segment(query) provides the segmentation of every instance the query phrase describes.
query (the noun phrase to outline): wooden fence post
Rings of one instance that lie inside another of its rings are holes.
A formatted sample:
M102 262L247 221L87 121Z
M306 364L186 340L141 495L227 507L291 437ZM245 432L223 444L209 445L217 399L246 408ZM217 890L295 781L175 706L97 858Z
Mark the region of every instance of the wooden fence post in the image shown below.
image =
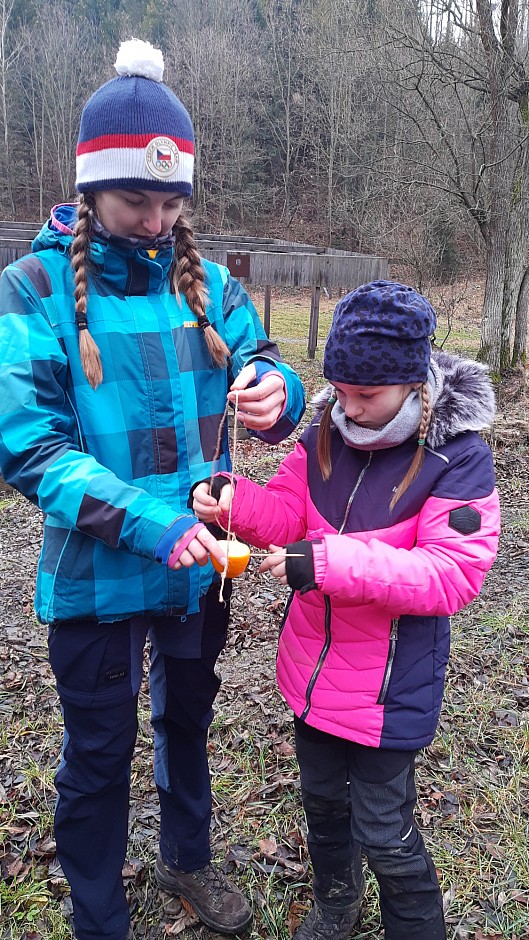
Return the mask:
M307 354L309 359L314 359L318 341L319 315L319 308L321 287L314 285L312 291L310 317L308 344Z
M270 338L270 318L271 296L271 285L265 285L264 292L264 329L268 338Z

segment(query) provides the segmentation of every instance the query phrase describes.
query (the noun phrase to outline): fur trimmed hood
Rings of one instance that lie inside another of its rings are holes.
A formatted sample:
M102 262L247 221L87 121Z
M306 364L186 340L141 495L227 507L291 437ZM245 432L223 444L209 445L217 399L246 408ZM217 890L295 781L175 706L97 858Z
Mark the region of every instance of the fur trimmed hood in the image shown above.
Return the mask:
M495 395L487 366L470 359L440 351L433 351L432 358L443 375L443 385L435 404L427 437L427 445L432 449L436 449L463 432L470 431L479 432L491 426L494 420L496 409ZM327 403L332 392L332 385L327 385L323 390L316 394L312 400L316 414L321 413Z
M494 391L487 366L470 359L438 351L431 354L443 376L443 386L434 407L431 423L427 438L428 445L434 449L444 444L447 440L467 431L479 432L492 425L496 411L496 404Z

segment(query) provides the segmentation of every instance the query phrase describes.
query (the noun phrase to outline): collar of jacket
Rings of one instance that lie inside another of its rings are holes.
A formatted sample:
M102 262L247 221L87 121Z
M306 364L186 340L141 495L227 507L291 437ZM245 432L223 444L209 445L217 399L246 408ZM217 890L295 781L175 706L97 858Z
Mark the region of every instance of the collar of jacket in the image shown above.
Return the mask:
M114 239L107 239L102 236L95 236L90 243L91 276L105 280L110 292L117 292L128 295L153 293L161 293L171 288L168 279L173 259L173 249L170 244L159 249L154 257L150 257L148 249L122 243Z

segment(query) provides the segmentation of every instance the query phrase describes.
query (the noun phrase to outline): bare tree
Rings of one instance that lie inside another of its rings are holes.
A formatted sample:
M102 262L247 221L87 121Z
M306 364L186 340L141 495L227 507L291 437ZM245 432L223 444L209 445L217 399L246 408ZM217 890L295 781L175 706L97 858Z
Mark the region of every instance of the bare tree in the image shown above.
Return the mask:
M529 208L529 122L528 107L529 75L524 51L520 57L517 52L518 0L502 0L498 27L494 25L492 4L483 0L476 0L481 39L486 58L491 127L488 161L483 170L489 173L490 208L487 223L487 277L485 291L482 336L482 355L497 371L525 360L527 336L527 311L522 306L521 290L526 276L528 262Z
M288 233L294 215L299 207L298 194L294 190L294 182L303 179L305 170L304 159L310 133L308 101L311 82L307 74L305 50L308 33L311 27L310 4L304 0L285 0L281 4L271 0L261 0L259 5L265 32L265 47L262 61L261 82L256 92L262 115L279 159L282 188L282 206L281 215Z
M347 0L319 0L312 13L312 25L304 48L306 73L312 80L309 119L313 147L313 159L316 177L309 198L313 202L316 196L315 190L322 189L325 194L325 212L327 223L327 240L330 245L336 232L351 213L351 180L356 172L359 140L365 138L366 128L365 101L369 94L364 84L365 59L363 33L364 11L361 4L352 4ZM343 36L357 36L354 47L343 53Z
M20 43L9 28L15 0L0 0L0 110L2 125L3 157L3 167L6 192L11 213L15 214L15 206L12 183L11 125L11 115L9 105L11 73L15 67L21 51Z
M451 0L431 0L417 8L412 2L405 7L406 23L393 14L384 20L378 51L380 88L394 117L400 121L399 158L392 172L394 185L410 190L418 187L443 194L446 205L462 206L481 234L486 258L486 284L480 355L497 373L524 358L526 341L521 293L527 262L527 240L529 221L529 205L527 197L528 147L526 52L518 42L517 0L503 0L498 21L494 19L494 4L488 0L457 4ZM379 161L381 175L389 175Z
M97 60L97 55L104 55L92 27L82 18L72 19L64 2L40 6L36 17L23 33L28 51L19 71L20 94L24 107L20 121L31 144L34 170L38 183L39 210L42 215L44 199L68 199L74 193L75 153L81 110L91 91L101 83L101 69ZM82 63L82 68L76 67L75 63Z
M175 88L190 111L193 120L196 142L195 181L195 210L199 219L209 218L220 231L244 220L254 194L250 182L256 177L259 153L253 105L257 75L255 63L257 39L245 5L238 0L224 0L213 7L208 16L198 20L190 7L188 18L184 15L177 28L170 30L166 43L167 81ZM182 35L187 21L189 31Z

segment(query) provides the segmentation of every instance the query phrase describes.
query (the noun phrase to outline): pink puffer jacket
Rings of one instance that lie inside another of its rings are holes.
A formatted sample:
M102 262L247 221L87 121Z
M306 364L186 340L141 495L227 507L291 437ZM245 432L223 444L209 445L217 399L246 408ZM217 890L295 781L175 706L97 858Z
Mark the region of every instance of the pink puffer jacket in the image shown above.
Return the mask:
M279 643L277 670L279 687L294 713L318 729L367 745L411 750L429 744L435 731L442 700L445 669L449 652L449 617L476 597L497 552L500 516L490 449L474 430L464 430L464 414L471 428L491 422L491 390L485 371L475 363L440 354L436 359L445 373L445 384L419 476L390 513L389 506L393 489L404 476L417 445L413 439L391 449L365 452L346 445L335 428L332 435L332 477L324 483L316 459L317 423L313 423L264 489L239 476L232 511L232 526L239 536L257 546L286 545L304 538L313 542L315 587L305 592L295 591L288 602Z

